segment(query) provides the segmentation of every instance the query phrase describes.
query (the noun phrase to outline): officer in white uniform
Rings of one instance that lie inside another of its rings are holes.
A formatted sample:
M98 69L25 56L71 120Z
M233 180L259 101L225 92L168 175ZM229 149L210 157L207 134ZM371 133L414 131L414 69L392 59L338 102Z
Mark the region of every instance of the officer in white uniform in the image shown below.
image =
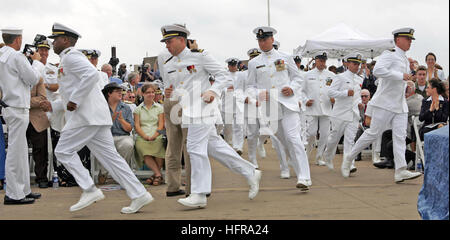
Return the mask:
M273 44L274 40L273 35L278 32L272 27L257 27L253 31L257 38L262 54L250 61L248 73L247 85L255 89L254 93L249 92L248 103L260 105L258 109L261 113L257 124L249 124L249 128L254 125L259 129L261 124L260 131L262 135L274 135L286 148L289 152L291 163L298 178L297 187L306 192L312 184L307 156L299 134L300 130L299 107L296 94L300 89L303 81L291 56L285 53L279 52L273 48Z
M99 50L93 49L78 49L79 51L83 53L94 66L96 69L98 64L98 59L101 55L101 53ZM108 75L105 72L98 70L99 74L99 78L98 85L99 83L99 88L102 89L110 82L109 79Z
M335 103L332 110L331 115L332 128L324 154L324 159L327 165L331 170L334 169L333 160L336 153L336 149L340 139L344 134L344 156L347 156L350 152L354 143L360 118L359 109L359 105L361 102L361 87L364 80L357 74L362 60L362 55L358 53L349 54L345 59L348 64L348 70L343 73L337 75L332 83L328 92L328 96L331 98L335 98ZM356 168L354 166L354 158L351 172L356 172Z
M30 183L30 174L28 156L28 147L26 135L26 131L29 123L30 95L31 88L39 82L41 78L40 69L44 68L43 64L39 61L40 57L39 53L34 53L31 57L33 61L31 65L23 53L18 52L22 44L22 29L12 28L6 28L1 30L4 42L7 45L0 49L0 88L3 94L2 101L9 106L2 109L2 114L8 129L8 152L6 156L5 172L6 182L6 193L4 200L4 205L15 204L29 204L34 203L35 199L40 198L40 194L31 192Z
M330 99L328 95L328 91L333 81L335 74L326 69L326 62L328 58L326 51L319 51L314 56L316 67L305 74L304 81L302 87L303 96L305 97L306 113L305 113L308 117L308 124L307 136L308 142L307 151L309 156L313 148L313 145L316 140L317 131L319 130L320 137L317 149L316 158L316 164L320 166L324 166L325 162L323 159L323 152L324 152L330 131L330 119L329 117L331 113L332 103L333 99Z
M234 95L235 91L235 88L237 88L238 80L242 80L242 78L238 79L239 75L243 74L242 72L238 72L237 65L240 59L234 58L230 58L226 60L228 67L228 73L232 79L232 86L223 89L221 96L221 112L222 120L223 124L220 124L218 130L219 134L223 130L224 139L229 145L233 146L234 138L233 133L237 111L236 113L236 107ZM242 146L240 150L242 153ZM243 89L243 85L242 87L239 89Z
M396 183L416 178L421 176L420 172L411 172L407 170L407 164L405 158L407 126L408 118L408 108L405 95L406 93L406 81L411 80L409 62L406 53L411 47L412 40L414 40L414 29L410 28L404 28L393 31L395 45L394 51L385 51L379 58L373 70L374 74L380 81L376 92L370 102L372 107L372 116L370 128L366 130L355 144L350 154L345 157L341 169L343 177L349 177L352 160L364 149L378 138L385 131L387 127L392 126L393 148L394 153L395 171L394 179Z
M238 71L238 66L239 59L235 58L230 58L225 61L228 63L229 73L233 81L232 96L228 90L227 98L223 102L226 113L233 109L232 136L232 146L240 156L243 152L244 136L244 100L245 102L244 93L244 84L247 76L247 72ZM224 122L225 124L230 120L225 117ZM230 98L233 97L233 98L231 103Z
M112 122L107 103L98 85L98 71L86 58L81 52L73 48L80 36L77 32L59 23L54 23L52 30L53 34L48 38L54 38L54 52L60 56L61 60L58 69L58 80L63 104L67 110L65 114L66 123L61 132L60 138L55 150L56 157L74 177L76 181L83 191L79 202L71 207L69 211L78 211L104 198L102 191L96 188L88 170L84 168L77 153L82 147L87 146L99 161L119 184L125 189L127 194L132 200L130 206L122 208L121 213L134 213L144 206L152 202L153 198L135 176L126 162L119 154L115 148L113 138L110 129Z
M204 208L207 204L206 195L211 193L212 176L209 155L231 170L247 178L250 187L249 198L253 199L258 193L261 173L254 165L240 157L216 132L215 121L220 112L215 98L219 98L223 89L232 85L232 79L218 62L208 53L202 50L189 50L186 46L186 40L190 33L184 26L174 24L164 26L160 29L164 38L160 41L165 43L167 48L172 55L165 63L162 74L167 87L165 91L167 100L174 101L179 99L179 106L182 110L182 126L188 128L186 148L190 157L191 169L191 193L187 198L179 199L179 203L185 206L195 208ZM173 107L170 120L175 120L180 108ZM213 85L209 82L210 74L216 78Z

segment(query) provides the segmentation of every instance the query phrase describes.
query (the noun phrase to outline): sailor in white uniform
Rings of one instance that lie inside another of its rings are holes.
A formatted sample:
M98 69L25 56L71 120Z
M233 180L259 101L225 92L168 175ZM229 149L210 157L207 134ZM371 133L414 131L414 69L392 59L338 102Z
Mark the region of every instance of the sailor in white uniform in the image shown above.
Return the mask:
M345 59L348 64L348 69L343 73L337 75L332 83L328 92L328 96L336 99L331 114L332 129L328 139L326 149L324 153L324 159L327 165L331 170L334 169L333 160L336 153L336 149L340 139L344 134L344 156L348 155L354 143L360 118L359 109L359 104L361 104L361 100L360 95L363 79L357 74L362 60L362 55L358 53L354 53L347 56ZM356 172L357 169L354 166L354 160L353 160L351 172Z
M40 72L44 65L39 61L41 57L37 52L31 55L32 64L27 60L26 56L19 51L22 44L22 29L11 27L1 29L3 40L6 45L0 49L0 89L2 92L2 100L7 106L2 108L2 114L8 129L8 152L6 156L5 172L6 182L6 193L4 199L4 205L17 204L32 204L41 194L31 192L30 183L30 173L28 155L28 147L26 135L26 131L29 123L30 95L31 88L38 83L42 77Z
M183 128L188 128L186 148L190 157L191 169L191 193L187 198L179 199L179 203L187 207L198 208L206 207L207 203L206 195L211 193L212 183L212 176L209 155L234 172L240 174L246 178L250 188L248 197L251 199L255 198L259 190L259 182L262 174L254 165L240 157L233 148L217 135L215 124L219 110L216 99L219 98L223 89L232 86L232 80L223 67L207 52L199 49L189 50L186 46L186 40L190 32L182 25L175 24L163 26L161 30L163 37L161 41L165 43L172 56L165 62L162 74L166 85L170 87L165 89L166 99L171 101L180 100L178 109L173 107L170 119L175 120L180 108L182 109L181 119ZM213 86L209 81L210 75L214 76L215 80Z
M325 162L323 159L323 152L324 152L330 131L330 119L329 117L331 113L333 99L328 96L328 91L333 81L335 74L326 69L326 62L328 58L327 52L323 51L319 51L314 56L316 67L312 70L306 73L304 79L302 87L303 96L306 100L305 104L306 106L306 116L308 116L308 124L307 137L308 141L307 152L309 156L317 137L317 131L319 131L320 136L316 156L316 164L320 166L324 166Z
M393 31L394 39L396 45L394 50L390 51L385 51L379 58L373 70L374 74L380 81L376 92L370 102L372 109L372 115L370 128L365 131L355 144L350 154L345 157L341 167L341 172L344 177L349 177L352 161L359 153L373 142L385 131L387 127L392 126L392 130L395 170L394 179L396 183L416 178L421 176L421 172L411 172L407 170L407 164L405 158L407 126L408 120L408 108L405 95L407 87L406 82L412 78L410 71L409 62L406 53L411 47L412 40L414 40L414 29L410 28L404 28Z
M247 82L248 86L255 91L249 92L247 102L250 104L256 104L260 113L257 123L249 124L249 128L255 125L260 131L261 135L270 135L279 139L289 152L291 163L297 176L297 187L306 192L312 184L309 166L304 146L301 141L300 134L299 106L296 92L300 90L302 82L298 69L290 55L278 51L273 48L274 38L272 36L278 32L272 27L259 27L254 29L253 33L256 34L260 48L263 52L257 57L253 59L249 62L249 70Z
M60 138L55 150L56 157L74 177L76 181L83 191L79 202L70 207L70 211L77 211L105 198L102 191L96 187L88 170L84 168L77 153L82 147L87 146L99 161L119 184L125 189L127 194L132 199L131 206L122 208L121 213L134 213L154 200L152 196L138 180L127 163L119 154L115 148L113 138L110 129L112 122L107 103L99 88L98 81L99 74L97 69L93 66L81 52L73 49L80 35L75 30L55 22L52 29L52 35L48 38L54 38L54 52L60 56L61 60L58 69L58 79L63 107L68 110L64 113L66 123L61 132Z
M94 66L95 67L97 68L98 62L99 57L101 56L101 52L99 50L93 49L79 49L88 59ZM110 82L108 76L105 72L98 70L99 74L99 88L102 89Z

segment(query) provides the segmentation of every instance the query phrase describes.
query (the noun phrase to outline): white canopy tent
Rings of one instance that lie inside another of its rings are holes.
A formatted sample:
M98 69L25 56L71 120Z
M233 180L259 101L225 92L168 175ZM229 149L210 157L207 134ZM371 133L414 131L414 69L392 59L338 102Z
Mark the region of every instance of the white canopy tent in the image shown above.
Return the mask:
M311 58L315 52L326 50L329 54L329 58L340 59L351 53L356 51L362 54L366 58L370 58L372 59L380 55L383 51L394 48L394 43L393 38L387 39L379 39L373 38L368 35L348 26L348 25L342 23L330 29L309 40L307 40L304 46L300 46L294 50L294 55L299 55L302 57L306 57Z

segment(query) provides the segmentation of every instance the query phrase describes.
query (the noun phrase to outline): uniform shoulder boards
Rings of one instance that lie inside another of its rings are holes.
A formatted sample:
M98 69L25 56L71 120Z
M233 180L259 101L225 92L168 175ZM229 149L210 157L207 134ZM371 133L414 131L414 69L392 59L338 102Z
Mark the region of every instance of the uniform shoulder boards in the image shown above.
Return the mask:
M50 65L57 67L59 65L57 64L50 63Z
M173 59L173 56L172 56L163 63L165 64L169 62L169 61Z
M204 49L192 49L191 52L198 53L203 53L204 51Z

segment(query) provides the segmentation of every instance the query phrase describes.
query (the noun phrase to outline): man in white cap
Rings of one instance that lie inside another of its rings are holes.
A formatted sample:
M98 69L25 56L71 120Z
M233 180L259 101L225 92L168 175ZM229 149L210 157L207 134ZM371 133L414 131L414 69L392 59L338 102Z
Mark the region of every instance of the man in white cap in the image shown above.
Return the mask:
M314 54L315 65L316 67L312 70L306 73L302 88L302 93L306 101L304 103L306 107L306 115L308 119L308 124L307 136L308 143L307 150L308 156L310 155L314 144L316 141L317 132L319 131L320 136L316 154L315 163L320 166L325 166L325 162L323 159L323 152L324 152L330 131L330 119L329 117L331 113L333 99L328 97L328 91L333 81L335 74L326 69L326 63L328 56L327 52L323 51L320 51Z
M222 102L223 106L222 108L224 113L232 113L232 116L225 116L223 119L225 124L232 123L232 146L240 156L243 152L244 136L244 101L243 97L245 80L247 76L246 72L238 71L238 67L239 59L235 58L230 58L225 61L228 65L228 71L230 75L233 80L233 86L228 88L224 95L226 96Z
M259 46L262 51L261 55L253 59L249 63L249 70L247 82L248 87L253 89L255 93L249 92L247 103L259 106L260 115L257 122L248 125L250 132L254 132L254 129L258 129L262 135L271 135L272 138L277 138L285 147L289 152L291 163L297 176L297 183L296 187L303 191L307 191L312 184L307 156L299 134L300 130L299 107L296 94L301 88L302 79L294 62L290 55L275 50L273 46L274 40L273 35L278 32L272 27L257 27L253 31L257 38ZM249 146L250 149L257 146Z
M99 57L101 56L101 52L99 50L91 49L79 49L79 51L80 51L85 55L95 68L97 68L98 62ZM100 89L103 89L110 81L109 82L109 77L107 73L100 70L98 70L100 76L98 82ZM112 66L109 65L111 74L112 74Z
M388 126L392 126L392 130L395 170L394 181L397 183L416 178L421 176L420 172L411 172L407 170L407 164L405 159L406 141L408 117L408 108L406 98L407 81L412 79L409 62L406 53L411 47L412 40L415 40L414 35L414 29L410 28L404 28L393 31L395 45L395 49L391 51L385 51L379 58L373 70L374 74L380 81L378 88L371 101L372 115L370 128L365 131L355 144L350 154L345 157L341 169L342 174L345 178L349 177L352 160L364 149L377 139L385 131Z
M232 80L220 64L208 53L202 50L190 50L186 47L187 39L190 33L184 26L174 24L164 26L160 29L164 38L160 41L165 43L172 57L165 61L161 72L166 86L165 93L166 100L179 101L178 107L171 110L171 120L174 121L180 108L183 110L181 118L183 127L187 127L187 151L190 156L191 170L191 193L188 198L178 199L179 203L185 206L195 208L204 208L207 204L206 194L211 193L212 175L208 154L231 170L245 177L250 185L249 198L253 199L258 193L261 173L254 165L241 158L216 132L215 123L219 110L215 98L219 97L223 89L232 85ZM212 86L209 81L209 75L215 76L215 80Z
M357 74L362 60L362 55L358 53L354 53L347 56L345 59L348 64L348 69L343 73L337 75L332 83L328 92L328 96L331 98L335 98L335 103L332 110L331 115L332 129L326 145L326 149L324 153L324 159L329 169L334 170L333 161L339 141L343 135L344 137L344 156L348 155L352 148L357 131L360 117L359 110L359 105L361 102L361 87L363 79ZM354 158L353 160L351 172L356 172L356 167L354 167Z
M95 202L104 199L102 191L96 187L88 170L84 168L77 152L86 145L117 182L125 189L132 201L130 206L122 208L121 213L134 213L154 200L151 195L139 181L133 173L127 163L119 154L115 148L110 128L112 124L111 116L108 110L108 105L98 85L98 71L81 52L74 49L77 41L81 36L75 30L56 22L52 29L53 34L48 38L54 38L54 52L60 56L61 60L58 71L58 78L63 104L67 110L65 115L66 123L62 131L55 153L58 159L74 177L76 181L83 191L79 202L71 207L70 211L77 211L85 208Z
M6 45L0 49L0 88L3 94L2 100L5 106L2 110L2 114L8 128L8 152L6 156L6 164L5 168L6 176L6 193L4 199L4 205L17 204L29 204L34 203L35 199L40 198L41 194L31 192L30 183L28 152L26 132L29 122L30 96L30 89L40 81L41 77L39 69L43 68L43 64L39 61L41 57L38 52L31 55L33 61L32 65L22 53L18 52L22 44L22 29L12 28L6 28L1 30L3 40Z
M223 90L220 100L221 104L220 108L221 112L222 119L223 125L222 123L218 125L218 131L219 135L222 131L225 140L229 145L233 146L234 138L234 122L236 115L236 111L235 107L236 107L234 95L238 80L242 80L242 78L238 79L239 74L240 75L244 73L238 71L238 65L239 59L235 58L230 58L225 61L227 63L228 71L229 76L231 77L233 81L232 85L224 89ZM243 154L242 153L242 148L240 148L240 152L239 155ZM243 85L242 87L239 89L243 89Z

